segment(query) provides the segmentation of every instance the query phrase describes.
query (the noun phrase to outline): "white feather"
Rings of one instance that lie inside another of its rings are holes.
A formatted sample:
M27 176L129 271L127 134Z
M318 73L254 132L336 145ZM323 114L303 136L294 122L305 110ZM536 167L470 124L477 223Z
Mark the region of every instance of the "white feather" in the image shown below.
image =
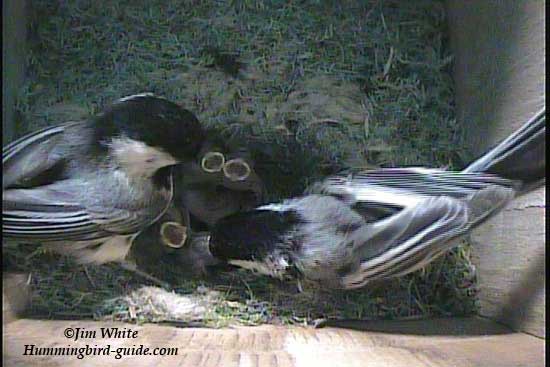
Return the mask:
M258 207L257 210L269 210L277 212L284 212L292 209L293 207L292 206L288 204L283 202L284 203L273 203Z
M121 98L117 101L118 103L127 101L138 98L145 97L156 97L153 93L149 92L145 92L141 93L124 97Z
M115 160L129 177L134 178L151 177L159 168L175 164L177 163L176 159L171 155L158 148L152 147L142 142L127 138L116 138L111 142L110 147Z

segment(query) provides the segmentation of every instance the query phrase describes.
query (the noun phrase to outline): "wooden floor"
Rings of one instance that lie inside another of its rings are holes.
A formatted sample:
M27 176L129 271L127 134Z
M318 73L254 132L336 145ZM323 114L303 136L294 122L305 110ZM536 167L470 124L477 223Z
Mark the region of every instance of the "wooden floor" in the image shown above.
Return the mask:
M269 366L273 367L300 366L361 366L408 367L445 366L464 367L479 366L488 367L527 366L531 367L544 366L545 353L543 340L523 333L511 333L505 328L481 318L465 319L439 319L423 321L377 322L343 322L318 329L309 328L268 326L227 329L179 328L156 325L135 326L130 324L75 321L55 321L20 319L3 325L3 366L10 366L155 366L189 366L193 367L220 366ZM23 352L33 344L37 347L98 346L110 345L113 350L120 347L178 347L177 356L125 356L116 360L114 351L110 356L90 356L79 359L75 356L24 356ZM101 338L100 327L117 327L137 331L137 338ZM95 338L73 340L63 335L67 328L98 332Z

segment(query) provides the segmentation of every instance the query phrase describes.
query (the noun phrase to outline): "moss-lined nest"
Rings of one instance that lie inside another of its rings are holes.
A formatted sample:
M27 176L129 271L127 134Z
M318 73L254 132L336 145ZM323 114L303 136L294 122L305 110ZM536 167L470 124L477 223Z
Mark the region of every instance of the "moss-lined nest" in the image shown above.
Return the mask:
M196 2L192 1L121 1L113 2L33 0L29 35L28 81L19 98L17 127L20 134L41 126L87 117L119 97L147 90L176 101L195 113L203 123L220 131L222 135L247 145L256 161L255 168L266 184L271 200L301 193L307 184L323 176L349 167L417 165L461 167L463 154L459 128L455 121L453 91L442 1L303 1L299 2L261 1ZM142 288L144 281L112 265L83 269L67 259L25 246L4 251L11 267L32 272L32 315L37 317L98 318L160 322L165 321L209 325L307 322L322 317L345 318L387 318L469 314L475 310L475 275L469 260L468 248L463 246L419 272L406 277L354 291L331 292L310 288L299 294L295 286L241 272L220 272L202 280L178 275L177 266L158 264L176 286L174 294L153 288Z

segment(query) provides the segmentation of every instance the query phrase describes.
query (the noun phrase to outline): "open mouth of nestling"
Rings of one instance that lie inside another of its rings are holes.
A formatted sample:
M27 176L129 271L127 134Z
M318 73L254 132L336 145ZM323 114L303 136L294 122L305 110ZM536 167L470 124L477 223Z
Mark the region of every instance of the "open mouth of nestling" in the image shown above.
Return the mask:
M225 157L222 153L214 151L205 153L201 160L201 169L206 172L210 173L214 173L222 171L225 177L233 182L246 180L251 174L252 170L249 164L244 160L240 158L237 158L226 161Z

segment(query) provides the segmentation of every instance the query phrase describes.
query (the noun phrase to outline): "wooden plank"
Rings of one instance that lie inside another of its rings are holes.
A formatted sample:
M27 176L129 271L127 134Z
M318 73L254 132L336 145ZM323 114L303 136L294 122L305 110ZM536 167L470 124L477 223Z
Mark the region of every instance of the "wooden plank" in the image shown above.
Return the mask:
M29 274L23 273L3 273L2 283L3 293L2 301L3 305L3 323L7 323L15 320L21 316L25 311L30 302L31 293L29 284Z
M83 321L52 321L20 319L4 326L4 365L9 366L114 366L131 365L135 367L182 366L200 367L213 366L268 366L272 367L313 366L319 367L356 366L412 367L441 366L467 367L476 366L492 367L523 366L544 366L544 340L523 333L512 333L507 329L483 319L445 319L399 322L350 322L339 327L329 327L321 329L276 326L244 327L231 329L181 328L153 325L140 326L127 324ZM27 345L39 347L65 347L70 346L85 347L86 343L91 346L104 347L110 344L112 348L138 346L142 344L147 347L178 347L178 354L173 356L125 356L117 360L114 353L109 356L89 356L79 359L75 356L37 356L23 355ZM98 337L74 341L64 337L64 330L70 328L97 332L102 327L128 328L138 332L137 338L105 339Z
M545 2L536 0L516 1L479 1L447 0L451 41L455 55L455 76L458 121L465 126L465 137L474 156L481 154L517 128L545 104ZM499 319L521 330L543 337L545 333L545 315L544 264L535 264L536 260L545 256L545 192L543 188L512 203L504 212L476 231L472 237L474 246L473 252L479 278L481 314ZM529 299L513 299L514 304L510 306L509 301L518 295Z

